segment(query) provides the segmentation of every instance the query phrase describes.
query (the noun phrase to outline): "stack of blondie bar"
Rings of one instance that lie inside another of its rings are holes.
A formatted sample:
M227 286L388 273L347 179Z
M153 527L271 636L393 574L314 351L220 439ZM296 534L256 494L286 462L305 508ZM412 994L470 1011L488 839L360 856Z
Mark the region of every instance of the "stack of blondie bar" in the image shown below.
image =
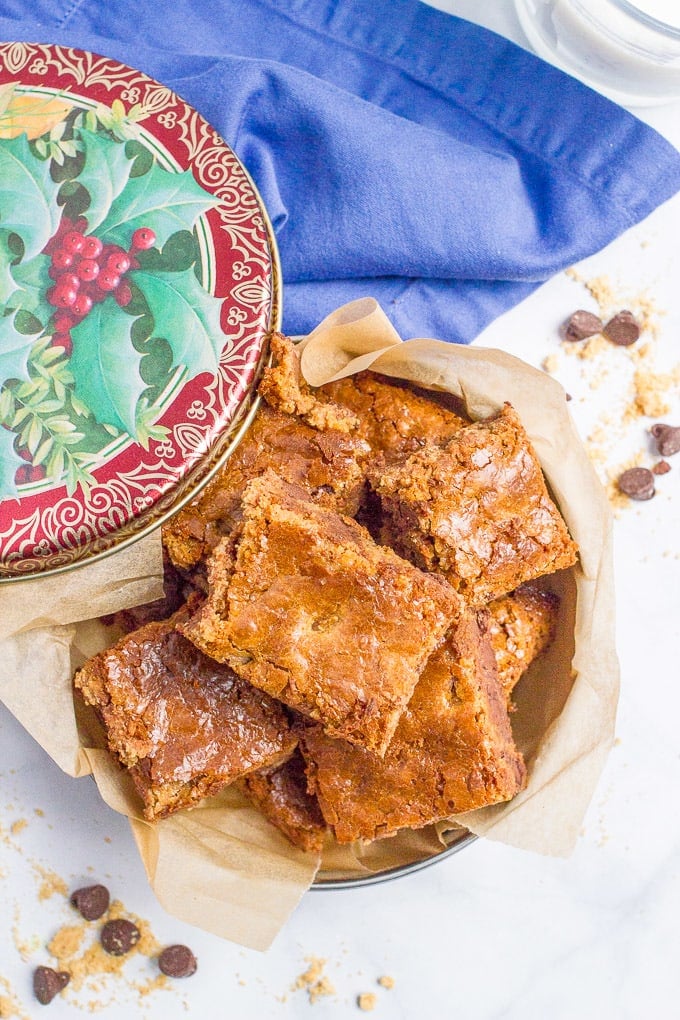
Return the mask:
M231 458L198 497L163 528L167 564L166 599L118 617L127 632L114 646L89 660L75 676L76 689L104 724L109 749L130 773L150 821L193 806L234 782L299 848L318 852L326 841L372 840L513 798L526 784L526 767L511 730L512 691L533 660L552 640L560 604L550 589L550 575L575 563L577 553L519 418L509 403L487 420L470 421L450 399L366 371L312 391L301 378L296 348L279 333L272 338L273 364L263 373L258 414Z

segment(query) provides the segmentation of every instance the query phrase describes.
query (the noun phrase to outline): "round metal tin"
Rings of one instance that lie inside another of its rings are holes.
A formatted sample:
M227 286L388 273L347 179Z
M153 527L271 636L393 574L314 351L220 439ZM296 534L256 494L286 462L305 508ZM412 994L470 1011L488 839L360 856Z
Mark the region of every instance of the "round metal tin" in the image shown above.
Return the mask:
M106 555L153 529L194 496L233 448L253 411L255 385L266 354L267 335L280 326L280 270L272 229L260 198L244 166L216 131L175 93L137 70L93 53L50 45L0 43L0 582L61 570Z
M317 875L311 887L314 890L342 890L378 884L412 874L431 866L464 849L479 838L465 829L452 829L442 833L443 847L434 853L425 855L401 865L379 871L360 875L321 870Z

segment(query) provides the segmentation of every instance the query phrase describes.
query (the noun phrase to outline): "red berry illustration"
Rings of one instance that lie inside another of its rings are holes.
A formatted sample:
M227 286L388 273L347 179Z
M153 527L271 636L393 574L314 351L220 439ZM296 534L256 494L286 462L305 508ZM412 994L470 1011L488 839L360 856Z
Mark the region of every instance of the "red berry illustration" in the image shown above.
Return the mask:
M72 316L65 312L55 312L52 322L55 333L68 333L73 325L74 321Z
M82 233L78 231L70 231L65 234L62 240L62 245L65 250L73 254L77 254L81 252L85 243L85 239Z
M112 252L106 259L106 268L120 276L124 275L130 268L130 258L124 251Z
M79 279L84 282L91 282L96 279L100 272L100 266L95 258L83 258L77 266L76 273Z
M58 248L52 255L51 261L53 266L60 270L65 270L72 266L74 259L73 254L64 248Z
M58 279L57 287L63 287L72 289L76 291L80 288L80 280L76 273L68 272L63 272Z
M82 245L81 252L83 258L90 259L97 259L103 251L103 244L100 239L92 235L85 237Z
M154 246L156 242L156 235L149 227L142 227L135 230L132 237L132 242L131 246L132 250L147 250Z
M47 292L47 299L49 303L56 307L63 308L71 308L76 300L77 296L77 289L64 285L61 281Z
M74 314L82 318L88 314L92 308L94 303L92 297L85 293L79 292L72 306L72 310Z
M70 357L73 351L73 345L71 337L69 333L55 333L52 338L49 347L56 348L58 347L63 349L67 357Z
M124 280L122 280L115 292L114 297L120 307L126 307L132 301L132 292L128 283Z
M15 474L15 482L19 485L42 480L46 477L45 467L41 465L35 466L31 464L26 464L18 468Z
M102 291L109 292L113 291L119 286L120 278L118 274L107 268L103 269L97 278L97 285Z

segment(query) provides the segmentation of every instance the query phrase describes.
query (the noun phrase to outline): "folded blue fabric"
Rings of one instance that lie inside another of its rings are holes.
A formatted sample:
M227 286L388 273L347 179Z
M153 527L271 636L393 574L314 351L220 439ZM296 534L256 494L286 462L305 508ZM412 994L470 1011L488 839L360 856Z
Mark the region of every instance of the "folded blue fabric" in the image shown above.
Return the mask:
M680 189L680 155L662 137L627 112L500 36L412 0L218 0L206 5L187 0L33 0L28 18L25 0L0 0L0 37L4 40L51 42L80 47L122 60L168 85L207 118L239 155L257 184L275 228L283 270L284 330L305 333L341 302L367 295L376 296L402 336L427 335L468 343L495 317L522 299L553 274L601 248Z

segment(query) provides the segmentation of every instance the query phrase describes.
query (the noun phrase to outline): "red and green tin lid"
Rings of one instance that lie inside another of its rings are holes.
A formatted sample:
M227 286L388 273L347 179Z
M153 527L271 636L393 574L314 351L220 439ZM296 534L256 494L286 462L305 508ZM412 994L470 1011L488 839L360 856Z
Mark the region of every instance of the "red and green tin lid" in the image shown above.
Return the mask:
M113 551L155 527L194 494L224 456L248 414L269 331L280 325L280 279L275 244L262 202L237 156L198 113L165 86L118 62L87 52L51 45L3 43L0 52L0 581L63 569Z

